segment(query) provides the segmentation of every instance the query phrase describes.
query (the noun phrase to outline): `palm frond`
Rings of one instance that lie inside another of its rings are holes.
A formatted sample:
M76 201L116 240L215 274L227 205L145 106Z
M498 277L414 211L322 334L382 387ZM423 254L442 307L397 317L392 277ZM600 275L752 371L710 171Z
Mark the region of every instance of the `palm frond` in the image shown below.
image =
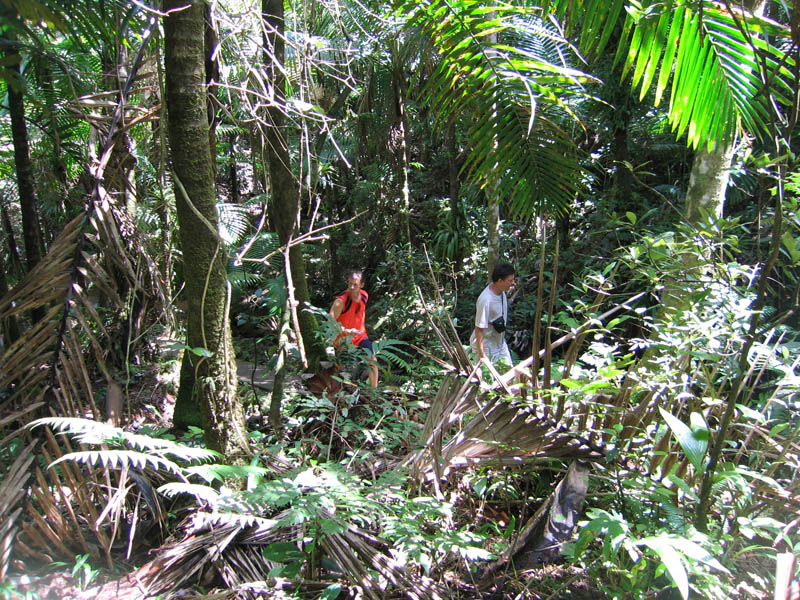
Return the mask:
M23 316L35 309L44 309L45 317L31 324L18 340L0 355L0 386L10 391L0 402L4 415L23 411L27 420L48 413L69 416L90 415L99 421L104 417L93 392L98 374L109 383L115 379L107 362L109 348L114 347L112 332L121 330L127 315L125 302L132 289L140 292L142 302L156 308L154 312L165 315L166 295L157 266L152 262L127 215L119 211L102 186L105 166L114 145L114 138L107 135L96 150L100 152L90 170L97 183L85 213L71 220L49 246L48 253L0 302L0 319ZM127 509L127 494L110 488L107 468L79 467L61 458L72 451L68 438L56 440L48 428L42 428L33 441L44 462L57 462L57 467L46 472L36 462L27 492L35 499L22 522L18 548L30 556L71 559L77 552L104 558L110 567L110 549L125 534L119 525ZM107 132L115 130L127 101L121 98L116 116L106 118ZM102 294L109 312L101 317L90 294ZM133 470L120 478L120 490L132 487L126 483L137 476ZM0 432L6 440L18 434L2 422ZM144 480L139 490L145 498L154 498ZM130 69L130 82L134 80L141 62L135 62ZM128 532L130 544L133 540L135 527ZM97 505L108 507L98 515ZM87 516L83 522L76 515Z
M784 50L792 45L790 29L768 19L755 16L710 0L671 0L628 11L615 59L623 64L623 76L630 75L633 86L639 88L641 99L654 87L656 105L660 104L671 80L672 84L669 99L669 121L678 138L686 133L688 142L695 147L705 143L710 149L716 143L726 143L735 138L741 126L750 134L765 139L772 137L771 126L780 121L791 108L796 86L796 60ZM562 19L568 31L576 30L583 51L599 53L610 38L606 33L616 25L622 1L616 0L610 8L607 0L555 0L546 3L548 10Z
M234 244L238 242L245 236L250 226L249 218L250 216L248 208L239 204L223 203L217 203L216 207L219 219L220 236L229 244Z
M31 466L35 458L35 450L36 442L31 442L19 452L16 458L8 468L3 470L0 482L0 510L4 516L0 529L0 542L2 550L0 554L0 580L5 579L6 572L9 562L18 520L23 510L19 505L27 487L27 481L31 474Z
M156 470L175 474L179 474L181 470L179 466L173 462L147 453L125 450L93 450L74 452L64 455L50 464L51 468L64 461L70 461L94 466L101 465L110 468L136 468L141 469L150 467Z
M429 39L440 55L441 64L426 86L427 94L437 107L437 123L441 128L458 116L471 119L472 125L468 132L470 151L464 171L481 186L492 185L507 199L516 215L529 218L538 211L560 212L570 204L582 179L574 145L557 124L555 108L566 118L577 120L568 100L588 96L583 86L593 78L570 65L564 57L571 56L580 61L566 39L536 16L509 5L487 6L474 2L456 4L435 0L427 2L402 2L398 8L409 17L407 26Z
M237 515L196 513L183 539L161 549L156 559L139 569L136 576L153 596L188 586L204 570L215 564L227 588L241 590L241 598L257 598L267 582L273 580L269 573L278 564L264 559L264 550L273 543L298 540L302 533L296 526L281 525L287 521L287 511L276 516L274 520L262 520L256 524ZM385 595L385 587L387 580L412 600L432 600L447 597L444 587L423 576L416 575L391 556L386 545L352 526L341 532L320 532L319 546L341 569L352 585L358 587L366 598L377 600ZM292 581L293 586L313 585L314 581Z

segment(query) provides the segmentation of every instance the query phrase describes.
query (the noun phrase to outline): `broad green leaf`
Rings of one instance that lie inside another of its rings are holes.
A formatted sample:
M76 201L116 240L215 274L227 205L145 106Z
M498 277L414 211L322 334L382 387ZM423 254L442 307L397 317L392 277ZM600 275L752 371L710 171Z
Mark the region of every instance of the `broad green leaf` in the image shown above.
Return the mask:
M292 542L274 542L263 549L263 555L266 560L283 563L304 560L306 555L303 551L299 550L296 544Z
M323 592L320 597L321 600L334 600L339 597L342 590L341 584L337 583L328 586Z
M703 462L708 446L708 429L704 427L693 430L670 413L659 407L660 413L672 431L676 439L694 467L698 471L702 470Z
M214 353L207 349L203 347L188 348L192 353L198 356L205 357L207 358L213 356Z
M701 562L724 573L730 573L718 560L714 558L712 554L701 545L689 539L678 537L669 538L673 546L687 558L696 561Z
M737 410L741 413L743 417L761 423L765 422L766 418L761 412L752 409L746 406L741 404L736 405Z
M638 544L646 546L652 550L658 555L673 581L684 599L687 600L689 595L689 584L687 572L680 555L672 545L672 540L662 536L642 539Z

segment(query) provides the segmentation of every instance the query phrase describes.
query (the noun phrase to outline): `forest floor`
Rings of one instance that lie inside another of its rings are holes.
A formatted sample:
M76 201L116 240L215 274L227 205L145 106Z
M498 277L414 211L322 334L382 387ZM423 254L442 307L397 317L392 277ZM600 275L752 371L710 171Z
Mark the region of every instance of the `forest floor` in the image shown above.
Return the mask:
M147 598L144 593L138 594L128 575L135 569L133 565L118 566L112 571L82 561L81 557L76 557L76 563L56 562L45 565L33 565L30 561L13 563L7 581L12 593L6 594L0 588L0 598L22 598L34 600L109 600ZM606 598L582 572L571 566L555 564L517 573L507 579L499 576L494 590L476 591L467 581L452 581L453 599L482 598L489 600L601 600ZM149 427L153 429L170 428L177 386L177 369L166 375L154 368L137 371L127 392L131 402L131 424L134 429ZM245 361L238 361L239 380L264 390L271 388L271 377L261 368L255 368ZM199 590L180 593L181 598L213 598L219 600L233 597L227 592L206 595ZM302 385L301 378L291 377L291 386ZM138 562L148 561L150 557L142 557ZM286 598L279 592L273 598Z

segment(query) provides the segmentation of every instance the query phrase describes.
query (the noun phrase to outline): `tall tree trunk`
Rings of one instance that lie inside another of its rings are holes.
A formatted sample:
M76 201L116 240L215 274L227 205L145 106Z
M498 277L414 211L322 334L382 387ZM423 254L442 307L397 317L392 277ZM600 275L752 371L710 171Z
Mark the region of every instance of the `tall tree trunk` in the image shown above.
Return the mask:
M232 204L239 204L241 200L240 187L237 168L235 145L237 137L235 133L229 135L230 151L229 179L230 191L230 200Z
M43 251L42 238L36 200L34 176L30 160L23 94L23 82L20 69L21 55L9 44L6 51L7 65L11 78L8 82L8 100L13 142L17 181L22 218L23 238L27 267L30 272L41 260ZM45 308L33 309L31 315L33 320L37 321L44 317Z
M458 169L457 156L458 152L456 140L455 127L455 119L450 125L447 132L446 141L448 152L448 168L451 217L453 220L453 231L456 232L458 227L466 227L466 223L461 222L460 192L461 188L460 180L458 176ZM459 231L459 242L455 249L455 255L453 256L454 266L454 271L456 278L460 275L463 263L464 245L462 236L467 231Z
M495 185L487 185L486 190L488 215L487 224L487 281L491 281L491 275L495 265L500 261L500 199ZM498 117L496 111L493 111L491 117L496 128L498 125L497 121ZM489 36L489 43L493 44L497 42L497 37L494 33ZM500 168L495 164L495 169ZM495 13L491 13L493 19Z
M19 327L17 317L13 315L0 321L0 354L4 346L9 346L19 339L20 335ZM9 291L8 283L6 277L6 273L10 271L6 263L11 261L11 256L6 262L0 255L0 298L5 297Z
M191 349L204 348L207 352L186 351L174 417L176 425L196 424L196 414L201 413L207 446L234 460L248 452L242 404L237 395L237 376L228 317L229 299L225 266L225 249L217 234L218 223L215 202L215 188L210 157L203 47L205 2L201 0L166 0L164 9L170 13L164 20L166 84L166 98L168 109L168 129L173 169L177 179L175 195L180 237L183 253L187 303L187 342Z
M685 202L685 219L690 223L697 223L710 217L719 218L723 215L725 197L730 177L730 169L735 150L732 144L709 151L704 146L695 153L690 179Z
M282 108L285 103L284 92L286 82L282 68L285 52L284 34L285 30L283 0L262 0L262 8L265 30L266 61L270 80L275 91L275 101L267 110L268 126L265 133L266 151L268 155L271 191L270 216L278 234L281 244L287 244L297 231L299 192L292 170L285 124L285 119ZM295 244L290 251L290 274L296 300L299 307L297 314L302 340L310 364L314 367L325 357L324 347L316 336L317 324L313 315L304 309L310 298L306 280L305 264L301 247Z

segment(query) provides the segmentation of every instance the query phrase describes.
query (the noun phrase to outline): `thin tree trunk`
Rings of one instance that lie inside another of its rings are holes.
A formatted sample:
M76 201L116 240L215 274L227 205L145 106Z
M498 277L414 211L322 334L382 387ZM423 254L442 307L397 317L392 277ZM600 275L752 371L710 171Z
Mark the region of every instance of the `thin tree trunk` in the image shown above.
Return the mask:
M488 207L487 240L488 246L487 267L488 271L487 278L490 278L495 265L499 262L500 252L500 203L498 195L493 186L487 186L487 203Z
M2 206L2 217L6 240L6 244L8 251L9 261L8 272L12 272L18 281L22 278L24 270L15 238L13 227L7 206Z
M0 354L4 346L9 346L19 339L20 335L18 320L16 316L12 315L0 321ZM6 265L2 257L0 255L0 298L4 298L8 294L9 290L6 274L9 270Z
M230 141L230 158L229 173L230 195L231 204L237 204L241 201L240 186L237 168L235 146L236 138L236 134L231 134L229 139Z
M288 353L288 348L290 329L290 311L289 300L288 297L283 308L277 353L278 354L272 391L268 408L269 414L269 422L274 431L280 431L282 428L281 411L282 400L284 395L284 389L286 370L286 360Z
M411 259L412 250L411 223L411 202L408 172L408 148L407 135L408 129L405 116L405 84L403 76L403 63L398 43L395 39L392 50L392 84L394 93L395 123L393 129L397 132L399 145L397 149L396 163L396 178L400 184L400 193L401 203L399 208L403 218L403 224L408 245L409 259ZM409 260L409 265L413 274L413 260Z
M618 123L614 128L611 146L611 155L614 160L614 206L617 211L623 213L627 210L633 210L632 202L633 190L633 175L630 164L630 153L628 149L628 126L630 122L629 111L621 109L622 114L626 115L622 123ZM630 101L629 96L624 90L615 95L622 98L622 102L626 103Z
M710 217L719 219L723 214L725 197L730 177L730 169L735 150L732 144L709 151L704 146L696 151L685 201L685 217L688 222L695 224Z
M6 50L7 70L11 76L7 81L9 112L11 124L17 181L21 211L26 263L30 272L41 260L43 253L42 238L36 200L34 176L30 160L23 94L23 81L20 70L20 56L10 44ZM33 310L31 314L33 320L37 321L44 317L45 309L41 307Z
M104 176L104 184L106 189L115 200L116 206L133 218L136 213L135 183L134 170L137 161L132 152L132 140L127 131L117 131L114 136L114 146ZM118 97L122 95L122 90L126 76L125 71L128 54L127 48L121 44L117 44L113 47L105 46L102 53L102 61L104 76L104 86L106 91L115 93ZM125 238L126 231L121 230L120 234ZM109 115L114 111L110 107L107 111Z
M491 275L495 265L500 261L500 201L498 192L495 185L488 185L486 188L488 217L487 222L487 281L491 281ZM491 34L488 41L491 45L497 42L497 38L496 34ZM497 111L493 111L491 117L497 128ZM490 13L493 19L496 14ZM500 168L496 164L495 169ZM493 144L497 145L496 140Z
M64 221L71 219L71 208L67 204L68 181L66 168L63 157L64 152L62 146L60 133L56 117L57 112L53 100L58 97L54 87L52 72L48 63L41 61L39 78L45 93L45 103L44 108L52 136L53 146L52 162L60 196Z
M459 233L459 242L455 249L455 254L453 258L455 276L458 277L461 272L463 261L463 253L464 247L461 236L466 234L466 231L457 231L457 227L466 226L466 223L461 223L460 216L461 212L460 207L460 193L461 185L458 173L457 154L458 154L455 131L455 122L451 122L447 134L446 142L448 150L448 167L451 216L453 220L453 232Z
M167 140L163 126L167 119L166 103L161 102L161 113L159 119L154 120L152 126L152 136L153 142L150 146L149 154L151 163L157 172L156 178L158 183L158 199L154 209L158 219L160 235L159 239L160 251L158 264L168 296L171 297L172 267L172 250L171 227L168 206L165 198L167 158ZM159 59L159 80L163 80Z
M269 157L269 168L271 193L270 216L282 244L287 244L297 231L299 192L292 170L284 117L281 107L285 102L283 92L285 85L285 77L281 67L284 61L285 49L284 37L285 29L283 0L262 0L262 8L265 30L265 44L269 78L275 91L275 103L267 109L268 126L265 133L266 151ZM295 244L290 250L290 271L287 275L287 281L291 281L294 286L294 297L299 308L297 315L303 345L306 351L309 364L314 368L325 355L323 346L316 336L317 324L313 314L303 309L310 299L306 278L305 265L301 247Z
M23 270L15 239L12 225L9 213L7 208L4 204L2 207L2 218L8 252L6 261L0 260L0 298L4 298L9 291L7 275L12 273L18 281L23 277ZM11 316L1 323L3 338L4 342L9 345L16 341L20 336L19 324L16 316Z
M215 189L210 156L206 93L203 72L203 50L205 1L167 0L164 9L170 13L164 18L166 85L166 99L168 107L168 126L172 163L176 180L176 203L180 238L183 252L187 305L187 342L190 349L185 352L174 418L176 425L196 424L196 414L201 413L207 446L234 460L248 453L248 447L242 403L237 394L237 377L228 315L229 297L225 265L225 249L217 233L218 224L215 203Z
M749 373L750 350L755 342L762 311L766 302L769 279L781 248L784 169L779 170L779 184L775 199L775 211L770 252L766 261L760 268L756 298L753 304L749 331L738 358L739 373L730 388L724 412L721 417L719 426L710 439L708 464L703 475L694 522L698 530L706 533L708 513L712 502L711 497L715 472L727 440L736 407L742 403ZM702 147L695 156L686 203L686 218L691 222L695 219L706 219L712 216L721 217L724 210L724 201L730 175L730 167L735 151L731 144L719 146L710 152ZM744 4L757 16L762 16L767 0L750 0Z

